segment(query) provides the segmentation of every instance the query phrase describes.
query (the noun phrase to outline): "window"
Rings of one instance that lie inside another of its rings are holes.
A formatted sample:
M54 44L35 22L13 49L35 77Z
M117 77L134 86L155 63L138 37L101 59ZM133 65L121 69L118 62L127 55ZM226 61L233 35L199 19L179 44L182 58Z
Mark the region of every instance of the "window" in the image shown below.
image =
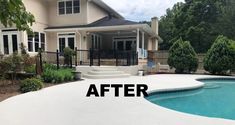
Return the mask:
M80 1L78 0L74 0L73 3L73 8L74 6L73 10L74 8L74 13L80 13Z
M136 50L136 38L134 37L117 37L113 39L113 49L123 51L123 50L125 51Z
M28 50L29 52L33 52L34 51L33 48L33 35L28 35Z
M80 13L80 0L67 0L65 1L59 1L58 4L58 11L59 15L69 14L73 14Z
M59 43L58 44L58 48L60 52L64 52L63 51L65 47L68 47L74 50L75 48L75 33L67 33L63 34L58 34L58 39Z
M66 14L72 14L73 9L72 2L73 1L66 1Z
M32 35L28 35L28 51L31 52L38 52L40 47L42 50L45 50L45 35L44 33L34 32L34 36Z
M35 32L34 40L35 46L35 52L38 52L39 48L39 33L37 32Z
M4 51L5 54L9 54L9 50L8 39L8 35L4 35L3 37Z
M45 50L45 34L44 33L40 33L41 46L41 48L44 52Z
M68 47L69 47L74 50L75 49L74 42L75 42L74 37L69 37L68 40Z
M15 52L17 53L19 49L19 44L18 31L3 31L1 37L2 35L0 42L2 42L2 46L0 46L2 49L3 54L7 54L5 55L11 54Z
M59 13L60 15L65 14L65 2L59 2L59 8L58 6L59 10Z
M17 52L18 50L17 36L18 35L12 35L12 44L13 52Z
M95 49L100 49L102 41L102 40L101 36L94 34L92 34L91 38L92 36L92 48Z
M65 38L59 38L59 47L60 53L63 52L64 49L66 45L65 40Z

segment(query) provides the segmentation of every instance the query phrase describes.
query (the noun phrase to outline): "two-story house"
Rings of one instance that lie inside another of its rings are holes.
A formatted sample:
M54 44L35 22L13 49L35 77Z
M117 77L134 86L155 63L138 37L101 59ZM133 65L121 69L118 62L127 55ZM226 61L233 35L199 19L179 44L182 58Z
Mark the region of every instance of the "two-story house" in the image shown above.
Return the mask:
M35 34L34 36L27 35L27 32L19 31L13 27L4 27L0 24L0 53L6 55L11 54L16 51L20 51L20 43L24 44L31 55L37 54L39 47L46 51L54 52L58 49L61 53L65 47L70 47L71 49L86 50L92 49L107 50L107 57L111 49L112 50L123 51L135 51L139 53L138 56L139 60L146 60L146 50L157 50L158 46L158 41L160 38L158 35L158 22L157 18L152 18L152 27L146 24L125 20L120 14L100 0L23 0L27 10L35 16L36 21L33 25L32 28ZM84 61L88 57L83 55L80 53L78 58L80 62Z

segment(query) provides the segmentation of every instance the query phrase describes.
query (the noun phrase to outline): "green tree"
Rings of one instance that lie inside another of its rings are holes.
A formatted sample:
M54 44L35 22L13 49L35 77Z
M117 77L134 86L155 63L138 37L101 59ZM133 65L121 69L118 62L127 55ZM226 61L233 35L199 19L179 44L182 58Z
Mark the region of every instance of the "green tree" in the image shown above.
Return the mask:
M71 59L72 60L74 54L75 54L74 50L70 49L72 48L67 47L66 48L65 47L63 51L64 53L64 62L68 67L70 64Z
M176 3L172 9L167 9L166 12L167 14L161 17L159 21L159 33L160 37L164 40L161 44L160 42L160 50L167 50L172 46L173 42L177 40L179 38L175 38L177 30L175 27L174 23L173 21L175 16L178 11L180 11L181 7L182 7L183 3L177 3L177 5Z
M171 68L175 68L176 69L175 72L178 73L188 73L195 72L197 69L198 65L198 61L197 56L194 50L188 41L183 41L181 37L180 39L176 41L170 49L169 52L168 64L169 64Z
M164 42L160 45L160 49L168 50L170 46L178 39L182 37L183 40L187 40L191 42L191 44L196 51L196 52L201 53L207 52L217 37L217 36L221 34L230 38L235 39L235 21L234 23L235 17L235 4L234 0L185 0L185 3L177 3L172 9L168 9L166 15L160 19L159 33L162 38Z
M6 27L10 27L14 26L19 30L30 32L31 32L31 30L30 26L32 26L33 22L35 22L34 16L29 12L27 12L25 7L22 1L23 0L0 0L0 9L1 7L0 16L0 20L1 24L2 24Z
M221 35L215 40L215 42L214 43L207 53L205 58L204 61L204 66L205 70L213 74L226 74L227 72L228 71L232 69L234 65L233 66L234 60L234 51L231 45L232 40L228 39L228 38Z

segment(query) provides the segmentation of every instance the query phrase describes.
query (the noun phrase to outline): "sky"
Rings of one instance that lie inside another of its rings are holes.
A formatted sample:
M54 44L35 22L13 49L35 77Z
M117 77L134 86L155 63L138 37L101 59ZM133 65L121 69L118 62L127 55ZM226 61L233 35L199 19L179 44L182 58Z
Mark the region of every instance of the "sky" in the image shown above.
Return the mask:
M173 7L174 4L178 2L182 2L185 0L103 0L103 1L119 13L127 19L129 20L136 21L147 21L156 16L159 17L160 17L166 13L166 9L169 8Z

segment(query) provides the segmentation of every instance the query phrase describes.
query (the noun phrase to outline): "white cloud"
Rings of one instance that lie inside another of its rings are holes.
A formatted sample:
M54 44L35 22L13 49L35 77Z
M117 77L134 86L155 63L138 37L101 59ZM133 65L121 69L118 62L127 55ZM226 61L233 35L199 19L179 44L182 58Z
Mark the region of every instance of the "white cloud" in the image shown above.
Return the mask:
M150 20L150 18L155 16L159 17L165 14L167 8L171 8L175 3L179 2L183 2L185 0L103 0L103 1L118 12L122 15L127 19L137 21Z

